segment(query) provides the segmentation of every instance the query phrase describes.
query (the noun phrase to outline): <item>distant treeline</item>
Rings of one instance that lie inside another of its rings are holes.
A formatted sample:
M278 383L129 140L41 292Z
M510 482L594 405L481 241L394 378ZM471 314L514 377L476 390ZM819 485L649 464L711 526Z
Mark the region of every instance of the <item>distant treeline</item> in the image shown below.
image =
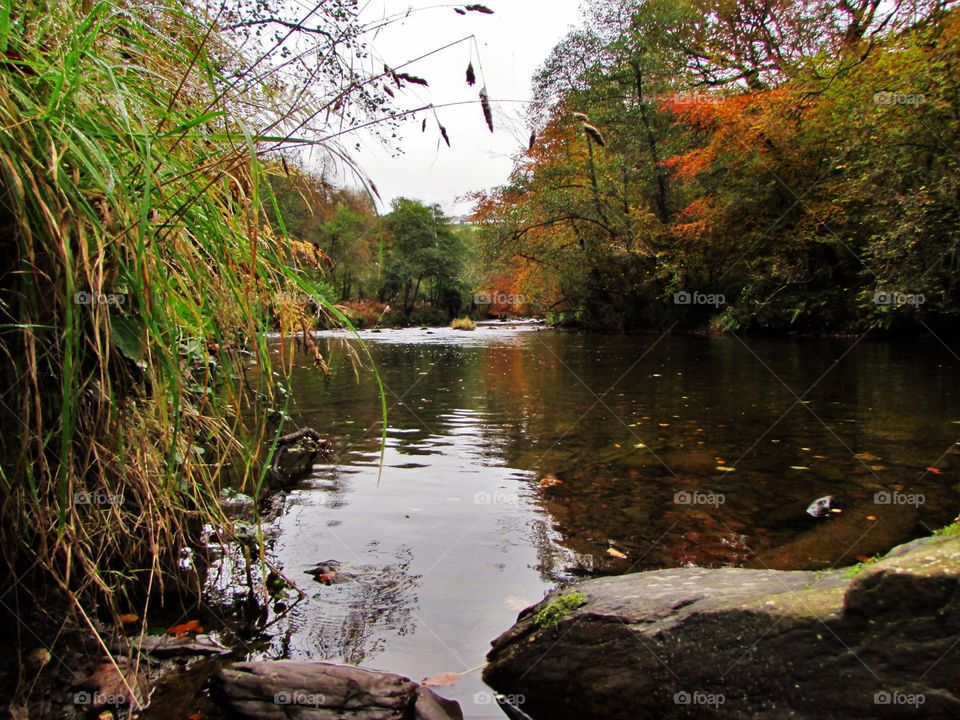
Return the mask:
M856 332L874 328L928 332L956 328L960 301L957 283L960 191L960 15L949 2L745 0L733 3L710 0L591 0L583 23L558 44L537 74L530 148L517 157L509 183L475 197L484 259L504 272L513 290L553 310L556 317L608 328L662 327L673 323L693 327Z
M388 213L380 217L370 196L364 191L334 187L315 175L287 164L287 170L270 178L284 227L291 240L300 269L311 272L313 281L326 288L326 297L344 307L349 318L369 325L367 301L375 301L380 324L415 323L446 323L473 302L472 227L451 225L439 206L404 198L394 200ZM280 230L276 215L273 224ZM380 316L386 306L391 310Z

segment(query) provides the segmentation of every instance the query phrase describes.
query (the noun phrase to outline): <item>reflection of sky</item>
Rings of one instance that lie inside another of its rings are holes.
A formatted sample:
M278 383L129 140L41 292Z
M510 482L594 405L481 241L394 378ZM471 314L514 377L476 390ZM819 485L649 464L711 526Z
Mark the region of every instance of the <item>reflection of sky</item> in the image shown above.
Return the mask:
M484 411L457 408L419 419L410 413L394 413L390 419L398 426L388 429L383 469L379 478L379 454L368 445L346 450L339 458L339 467L318 468L313 477L289 495L276 525L275 558L308 595L275 629L279 630L263 656L350 662L409 675L415 679L442 672L463 672L482 665L489 641L513 623L520 608L540 599L554 584L548 579L573 558L559 547L547 517L539 507L529 473L504 466ZM503 717L495 705L475 705L472 695L486 690L476 669L441 694L459 699L467 717ZM304 572L328 558L342 561L342 572L353 576L341 584L322 586Z

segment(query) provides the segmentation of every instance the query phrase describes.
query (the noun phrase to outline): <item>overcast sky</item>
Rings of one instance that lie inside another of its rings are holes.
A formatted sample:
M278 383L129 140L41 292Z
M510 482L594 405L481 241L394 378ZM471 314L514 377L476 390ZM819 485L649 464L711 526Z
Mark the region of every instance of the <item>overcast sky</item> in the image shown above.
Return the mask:
M439 203L449 215L469 212L469 204L454 200L472 190L491 187L505 182L511 167L511 158L526 142L530 130L521 124L525 105L504 100L530 100L530 77L556 44L579 19L579 0L490 0L484 4L496 12L492 16L472 11L461 17L450 4L438 8L435 2L423 1L369 0L361 16L366 23L413 8L408 17L383 29L370 40L375 56L393 67L472 34L477 43L464 42L403 68L407 72L428 79L429 87L410 86L397 96L400 107L477 100L479 89L485 84L493 105L495 133L488 131L479 104L437 109L438 117L449 132L452 148L443 144L431 114L426 133L421 133L422 112L401 128L403 155L396 157L369 136L356 136L363 146L355 157L376 185L387 207L393 198L401 196ZM478 82L472 89L465 83L465 70L472 56Z

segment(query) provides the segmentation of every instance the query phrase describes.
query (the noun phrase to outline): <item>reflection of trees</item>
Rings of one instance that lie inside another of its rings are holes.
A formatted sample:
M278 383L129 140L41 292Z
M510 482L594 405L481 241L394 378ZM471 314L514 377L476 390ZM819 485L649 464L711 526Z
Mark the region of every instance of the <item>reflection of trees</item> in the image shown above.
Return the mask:
M530 504L542 506L549 515L530 522L529 537L546 578L559 574L568 547L585 569L620 573L642 556L638 569L689 564L740 564L746 552L744 542L760 550L789 542L799 531L768 519L777 509L830 493L850 496L900 486L927 495L920 518L931 527L949 522L957 494L944 481L960 463L960 454L943 458L941 475L921 473L954 439L944 430L954 377L929 355L880 343L859 345L847 355L849 342L749 341L755 356L735 339L666 338L640 360L657 338L622 338L530 333L521 342L472 346L371 344L392 407L400 395L405 403L391 410L389 445L400 455L460 454L467 463L499 464L538 474L528 480L516 479L517 489L530 488ZM298 405L290 410L299 424L332 429L345 466L376 462L379 454L379 404L373 382L355 383L347 356L327 347L336 379L328 385L298 361L294 385ZM723 492L727 502L720 507L675 505L673 494L683 490ZM800 404L784 415L796 399L761 363L796 391L812 388L803 398L816 417ZM564 484L544 490L535 484L543 472L558 475ZM716 470L720 460L735 461L746 451L735 472L723 475ZM624 563L606 554L611 541L631 558ZM854 460L847 448L874 453L878 460Z
M319 605L320 622L311 628L319 653L326 659L359 665L382 651L390 635L403 636L415 630L414 613L419 599L415 592L422 576L410 574L409 570L412 560L411 548L402 545L398 550L395 562L385 565L368 565L344 567L343 572L352 576L338 584L323 586L312 596L312 604Z

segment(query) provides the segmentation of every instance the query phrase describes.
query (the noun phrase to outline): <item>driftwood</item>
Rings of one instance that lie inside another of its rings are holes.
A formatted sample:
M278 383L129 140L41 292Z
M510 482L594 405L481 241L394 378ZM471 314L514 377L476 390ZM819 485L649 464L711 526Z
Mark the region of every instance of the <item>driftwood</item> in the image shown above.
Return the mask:
M285 484L309 472L319 457L329 457L333 450L332 443L311 428L303 428L279 438L269 471L271 477L276 483Z
M223 668L213 676L213 697L235 717L257 720L381 720L463 720L458 703L437 696L429 689L403 676L356 667L320 662L286 661L239 662Z

